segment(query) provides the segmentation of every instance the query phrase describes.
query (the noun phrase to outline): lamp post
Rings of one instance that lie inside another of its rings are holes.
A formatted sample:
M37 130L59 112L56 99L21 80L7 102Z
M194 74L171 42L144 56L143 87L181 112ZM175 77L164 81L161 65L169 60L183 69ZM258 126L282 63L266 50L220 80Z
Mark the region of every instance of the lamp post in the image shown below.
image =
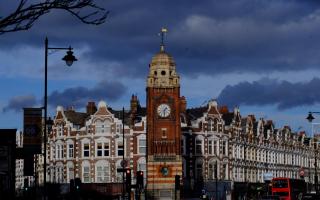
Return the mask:
M48 39L46 36L45 41L45 77L44 97L44 153L44 161L43 165L44 171L44 196L46 200L46 194L47 190L46 186L46 166L47 156L46 152L47 146L46 148L47 136L49 127L51 128L53 123L51 119L49 118L47 122L47 97L48 99L47 92L47 80L48 60L48 51L51 50L68 50L66 55L61 59L64 60L68 66L71 66L75 60L76 62L77 60L73 54L71 46L67 48L59 48L49 47L48 44Z
M125 158L125 143L124 145L125 141L124 128L124 118L125 120L124 113L124 108L123 106L122 113L122 135L123 149L123 153L122 162L123 162L122 166L123 170L122 174L123 178L123 199L125 199L125 172L124 168L126 167L125 164L126 163ZM129 190L128 192L130 192Z
M316 145L314 145L315 159L314 165L315 169L314 182L315 180L315 188L317 195L318 193L318 182L317 167L317 159L318 153L317 155L318 151L317 153L318 150L316 144L317 143L313 143ZM320 112L311 112L311 110L308 114L307 118L306 118L310 123L315 119L312 114L320 114ZM312 131L313 133L313 130Z

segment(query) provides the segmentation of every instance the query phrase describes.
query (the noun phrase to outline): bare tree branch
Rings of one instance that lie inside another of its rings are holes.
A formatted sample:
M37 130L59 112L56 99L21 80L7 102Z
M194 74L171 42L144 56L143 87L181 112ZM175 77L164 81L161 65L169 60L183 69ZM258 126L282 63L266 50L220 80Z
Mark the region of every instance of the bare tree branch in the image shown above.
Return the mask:
M46 0L35 4L27 5L28 0L20 0L19 4L15 10L15 11L4 17L0 17L0 35L9 32L14 32L19 31L26 30L30 29L39 18L44 15L55 9L60 10L64 10L68 12L74 16L78 19L83 23L87 24L98 25L104 23L110 11L107 11L103 8L96 5L93 0Z

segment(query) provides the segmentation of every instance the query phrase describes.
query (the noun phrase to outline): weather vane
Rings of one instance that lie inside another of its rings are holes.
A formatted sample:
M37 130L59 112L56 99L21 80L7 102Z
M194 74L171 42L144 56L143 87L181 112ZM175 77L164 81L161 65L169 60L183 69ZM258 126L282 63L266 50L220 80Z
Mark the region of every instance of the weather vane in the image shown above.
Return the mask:
M161 37L161 46L164 46L164 37L168 30L166 30L168 29L163 27L162 26L161 31L159 34Z

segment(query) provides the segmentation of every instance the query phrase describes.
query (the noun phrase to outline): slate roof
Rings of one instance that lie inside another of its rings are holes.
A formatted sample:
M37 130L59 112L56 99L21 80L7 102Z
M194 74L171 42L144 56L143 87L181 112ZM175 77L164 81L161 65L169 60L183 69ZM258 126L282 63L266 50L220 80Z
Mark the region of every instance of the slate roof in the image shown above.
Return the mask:
M146 115L146 107L144 107L138 106L136 115L135 116L136 120L134 121L137 122L141 121L142 117L145 117ZM108 109L114 116L115 117L121 120L122 120L122 110L114 110L110 107L108 107ZM125 110L124 121L125 125L130 125L130 122L131 112L127 110Z
M187 118L190 120L195 120L203 116L204 113L208 111L208 106L204 106L204 107L191 108L186 110Z
M120 119L118 120L122 120L123 116L121 115L123 115L122 110L114 110L110 107L108 107L108 110L115 116L113 117ZM125 110L124 113L124 121L125 125L129 125L130 123L130 112Z
M73 110L68 110L64 111L64 113L65 115L68 120L69 121L75 125L80 125L82 128L85 124L86 119L90 116L90 115L86 113L78 112L77 112Z

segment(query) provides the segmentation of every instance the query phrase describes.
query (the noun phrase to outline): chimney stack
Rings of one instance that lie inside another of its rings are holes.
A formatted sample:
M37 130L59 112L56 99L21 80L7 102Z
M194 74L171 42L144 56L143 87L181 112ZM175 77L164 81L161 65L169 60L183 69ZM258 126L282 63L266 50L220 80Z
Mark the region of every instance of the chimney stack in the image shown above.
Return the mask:
M180 98L180 111L181 113L185 113L186 112L187 102L185 97L183 96L181 97Z
M132 95L132 97L130 101L130 107L131 113L135 113L133 114L137 113L139 102L139 101L136 95Z
M96 108L95 102L88 102L87 107L86 105L86 110L87 114L92 115L97 111L97 106Z

